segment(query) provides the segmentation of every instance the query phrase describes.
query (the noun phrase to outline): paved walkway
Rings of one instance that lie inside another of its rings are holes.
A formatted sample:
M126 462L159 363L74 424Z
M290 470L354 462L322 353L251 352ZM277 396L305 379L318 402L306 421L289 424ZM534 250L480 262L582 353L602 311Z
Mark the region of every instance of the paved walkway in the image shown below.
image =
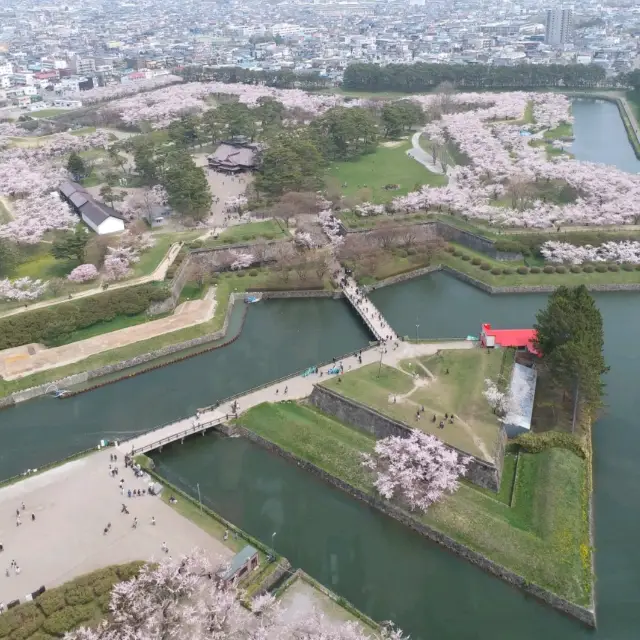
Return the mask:
M171 245L162 260L151 274L132 279L110 284L108 290L130 287L148 282L164 280L168 269L175 259L182 246L182 242L178 242ZM10 310L6 311L0 312L0 317L11 316L25 312L52 306L69 301L69 296L62 297L38 302ZM102 286L98 286L73 294L74 300L99 294L104 293Z
M355 280L351 277L346 277L346 285L341 285L345 296L362 318L379 341L388 340L396 341L398 337L396 333L368 297L359 293L359 289Z
M361 352L361 364L355 355L335 362L342 365L345 373L370 364L381 362L387 365L396 366L399 361L410 358L435 354L438 350L449 349L466 349L473 348L473 343L464 341L415 344L400 341L396 350L391 344L386 347L372 347ZM281 381L250 392L236 399L238 414L265 402L273 402L302 399L310 395L314 384L329 377L328 371L333 365L321 367L318 373L307 376L297 375ZM203 412L198 417L191 416L120 443L119 448L122 453L130 453L132 449L137 451L146 447L155 448L153 445L166 438L179 439L179 434L198 426L212 421L229 419L233 414L232 402L226 402L214 409Z
M433 173L440 174L446 174L439 160L436 160L435 164L433 163L431 154L426 152L420 145L420 137L424 131L421 130L414 133L411 139L412 149L407 151L407 155L421 164L427 169Z
M180 515L157 497L126 498L121 496L118 486L120 477L125 479L125 488L147 489L147 483L142 479L137 479L118 456L119 475L114 479L108 474L109 456L115 450L107 449L0 489L0 542L5 546L0 556L0 602L6 603L16 598L22 599L42 585L48 588L58 585L80 575L112 564L140 560L159 559L163 554L161 546L165 541L173 558L186 553L197 547L204 550L211 558L231 558L232 552L220 542ZM19 576L13 571L5 578L5 573L14 559L21 570ZM15 514L23 501L27 509L21 513L22 524L17 527ZM127 504L130 515L120 514L122 502ZM104 536L103 531L109 521L112 525L110 533ZM140 523L136 529L131 528L134 516ZM157 523L154 527L149 523L153 515ZM31 522L31 513L35 513L36 520Z
M48 349L38 344L25 345L0 351L0 376L5 380L15 380L39 372L71 364L97 354L206 322L213 317L216 305L215 287L211 287L203 299L184 302L176 308L173 314L167 317L146 322L61 346Z

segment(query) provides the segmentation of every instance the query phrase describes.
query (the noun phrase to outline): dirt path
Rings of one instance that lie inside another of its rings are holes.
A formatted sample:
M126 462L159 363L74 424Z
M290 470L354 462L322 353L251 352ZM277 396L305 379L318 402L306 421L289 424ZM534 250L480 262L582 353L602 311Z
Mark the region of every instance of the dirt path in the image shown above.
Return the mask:
M0 352L0 375L6 380L14 380L39 372L74 363L94 355L205 322L212 318L216 308L215 288L211 288L202 300L188 301L177 307L171 316L147 322L65 345L48 349L38 345L26 345L12 349L8 349Z

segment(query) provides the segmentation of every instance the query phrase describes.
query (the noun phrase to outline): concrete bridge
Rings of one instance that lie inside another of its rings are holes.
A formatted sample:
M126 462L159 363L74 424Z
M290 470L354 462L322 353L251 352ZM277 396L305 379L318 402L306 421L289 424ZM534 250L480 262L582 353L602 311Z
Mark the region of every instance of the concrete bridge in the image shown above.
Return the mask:
M347 299L362 318L378 341L395 341L399 338L396 333L375 306L366 295L359 293L358 285L353 278L345 276L341 283L342 291Z
M331 362L318 367L318 373L305 376L300 372L226 399L215 405L201 410L196 414L158 427L148 432L119 443L118 448L123 453L136 454L151 451L198 433L203 433L236 417L243 412L262 403L301 399L310 395L315 384L326 379L330 375L327 371L335 365ZM335 364L342 364L345 373L367 365L380 362L393 366L403 359L433 354L442 349L467 349L473 347L473 343L460 340L438 343L415 344L400 342L397 347L378 345L335 359Z

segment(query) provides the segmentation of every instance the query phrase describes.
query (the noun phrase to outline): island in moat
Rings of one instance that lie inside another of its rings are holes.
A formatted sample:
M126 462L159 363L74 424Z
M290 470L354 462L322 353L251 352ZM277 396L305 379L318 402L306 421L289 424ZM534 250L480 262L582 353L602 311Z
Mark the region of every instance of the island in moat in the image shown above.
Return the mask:
M249 304L279 297L342 297L367 327L372 345L328 362L309 362L304 370L219 401L191 415L65 464L9 479L0 499L19 520L1 542L10 556L20 555L42 518L51 518L49 541L40 545L40 576L11 565L0 599L13 609L0 619L0 638L31 619L34 634L67 632L83 622L97 623L120 590L141 588L149 571L160 581L174 569L168 558L127 581L116 567L63 588L54 596L35 593L105 565L185 553L194 572L203 559L191 553L192 543L247 570L234 588L249 605L283 579L290 567L272 550L237 529L162 477L145 454L214 430L257 442L481 567L590 626L595 626L592 524L591 425L601 404L602 321L588 290L639 290L640 245L633 202L640 191L638 178L614 168L583 163L571 156L571 102L565 95L529 92L462 94L444 92L375 104L320 94L203 82L197 84L202 113L176 118L169 105L189 84L157 88L154 114L128 111L131 101L109 103L119 120L106 130L10 137L0 157L0 276L0 406L9 407L45 394L59 401L227 345L240 335ZM534 327L469 326L467 339L431 342L399 333L367 296L372 289L440 270L491 293L553 291ZM383 637L396 632L373 623L348 606L372 631ZM65 544L80 519L83 543L74 549ZM92 487L89 500L64 503L81 486ZM124 457L137 471L119 487ZM111 540L116 529L125 541L114 555ZM31 590L36 602L12 608ZM61 502L66 506L41 513L39 505ZM151 120L152 132L129 130Z

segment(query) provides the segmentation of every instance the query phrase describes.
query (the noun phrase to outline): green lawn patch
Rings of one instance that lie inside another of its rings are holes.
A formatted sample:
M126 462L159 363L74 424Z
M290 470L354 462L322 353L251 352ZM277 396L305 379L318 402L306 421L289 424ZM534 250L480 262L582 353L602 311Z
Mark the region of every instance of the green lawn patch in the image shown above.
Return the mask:
M49 280L53 278L64 278L80 263L72 260L56 260L51 253L52 244L44 242L36 245L27 245L21 248L20 253L21 262L16 268L12 277L18 278L27 276L34 279Z
M587 514L586 461L565 449L552 449L538 454L519 454L516 473L516 455L507 454L500 493L495 494L463 482L458 491L430 509L426 515L411 514L416 518L537 584L581 605L589 605L591 589ZM361 469L361 453L370 453L373 443L369 437L305 405L288 402L276 405L266 404L255 407L242 416L240 422L247 428L305 460L371 494L375 494L370 473ZM390 376L385 383L394 389L399 385Z
M568 123L562 123L555 128L545 131L543 135L545 139L551 139L549 140L564 138L573 137L573 132L572 125Z
M529 272L525 274L517 274L517 267L525 267L525 261L496 261L481 253L473 251L462 246L449 243L463 254L489 264L491 270L484 270L478 265L474 265L471 260L463 260L462 256L456 256L445 251L441 252L433 261L450 267L494 287L547 285L552 286L578 286L583 283L587 286L599 284L630 284L640 283L640 271L633 270L628 272L624 270L586 273L588 272L572 273L567 266L565 273L536 273ZM540 262L529 258L526 261L530 265ZM492 269L497 269L501 272L497 274L492 273ZM502 273L506 269L511 269L512 273Z
M436 355L400 362L403 371L386 365L372 364L342 375L340 383L337 376L321 384L346 397L371 407L379 412L403 423L409 427L422 430L465 452L486 460L492 460L498 434L499 424L483 395L485 377L497 380L502 360L502 353L497 351L488 352L478 349L446 350ZM445 427L441 430L438 425L444 418L444 413L456 415L453 425L445 421ZM436 422L431 421L435 414Z
M60 115L64 113L68 113L69 111L68 109L54 108L50 108L31 112L28 114L33 118L48 118Z
M261 239L268 240L272 240L286 237L289 235L284 223L272 219L262 221L236 225L227 228L216 238L212 238L206 241L204 246L208 247L212 247L256 241Z
M376 440L371 436L355 429L350 428L309 406L304 406L291 401L275 404L267 403L251 409L240 417L237 422L249 430L307 460L331 474L344 479L355 486L365 489L370 485L369 473L360 463L353 451L372 452Z
M0 638L12 640L42 640L54 637L59 637L81 625L91 626L100 622L107 615L111 589L117 583L134 577L144 563L140 562L134 562L126 564L110 566L79 577L53 589L48 590L33 601L24 603L0 615Z
M327 181L339 187L345 197L355 197L378 204L390 202L396 197L404 195L425 185L434 186L442 186L447 184L447 177L433 173L405 153L412 147L411 142L403 142L396 147L379 146L374 153L365 155L354 161L340 162L332 162L326 174ZM384 186L398 183L399 189L385 191Z
M371 255L363 256L357 261L344 261L344 266L353 270L355 277L360 284L368 285L400 274L410 272L431 265L433 256L429 253L419 253L420 246L409 252L403 249L380 250Z

